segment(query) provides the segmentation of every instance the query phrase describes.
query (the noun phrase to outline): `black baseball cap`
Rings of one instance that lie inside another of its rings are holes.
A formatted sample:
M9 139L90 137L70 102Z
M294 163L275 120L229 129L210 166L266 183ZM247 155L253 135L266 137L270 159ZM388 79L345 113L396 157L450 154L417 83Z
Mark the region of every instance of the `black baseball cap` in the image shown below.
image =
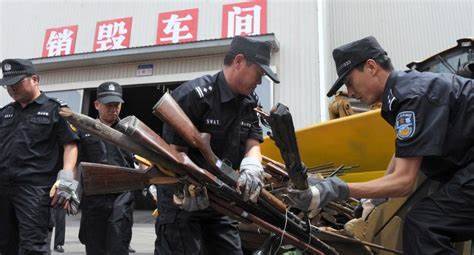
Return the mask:
M104 104L113 103L124 103L123 99L122 98L122 87L117 83L108 81L108 82L101 83L97 89L97 99L100 103Z
M345 77L358 65L367 60L375 58L381 55L385 55L387 54L377 41L373 36L369 36L359 40L343 45L333 50L333 56L336 66L338 78L331 88L327 94L328 98L335 94L338 89L343 85Z
M36 70L34 66L30 60L24 59L6 59L2 61L1 65L3 76L0 80L0 86L9 86L13 85L17 83L26 77L31 75L36 74Z
M247 37L239 36L235 36L232 41L230 47L230 52L237 54L242 54L250 61L257 63L263 70L266 75L276 83L280 83L277 74L273 72L269 65L270 64L271 44L268 42L259 41L251 39Z

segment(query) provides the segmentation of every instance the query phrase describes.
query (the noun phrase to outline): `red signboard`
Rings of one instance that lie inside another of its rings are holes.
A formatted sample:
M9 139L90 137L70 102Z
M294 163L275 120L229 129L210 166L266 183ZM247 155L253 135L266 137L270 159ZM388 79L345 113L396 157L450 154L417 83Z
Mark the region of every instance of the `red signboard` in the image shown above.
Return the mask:
M190 9L170 12L160 13L158 17L158 25L157 38L156 43L161 45L162 44L178 43L183 42L188 42L197 40L198 9L196 8L194 9Z
M47 29L44 40L42 54L43 57L57 56L61 56L65 55L74 54L75 50L75 46L77 35L78 27L76 24L71 26L67 26Z
M128 48L130 44L131 31L132 25L132 17L128 17L126 18L122 18L110 20L105 21L97 22L94 40L93 51L100 51L116 49Z
M238 35L252 35L265 34L267 25L266 20L267 5L266 0L254 0L254 1L231 4L223 5L222 26L222 34L221 34L223 38L232 37Z

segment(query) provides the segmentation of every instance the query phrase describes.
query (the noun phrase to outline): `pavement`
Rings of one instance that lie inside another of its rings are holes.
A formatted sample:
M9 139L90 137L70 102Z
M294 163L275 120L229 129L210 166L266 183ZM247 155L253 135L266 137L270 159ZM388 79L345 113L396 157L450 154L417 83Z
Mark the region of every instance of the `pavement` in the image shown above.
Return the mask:
M136 250L136 255L152 255L154 250L155 233L154 230L154 219L151 215L152 211L138 210L134 210L134 223L132 231L132 236L131 247ZM80 218L80 214L73 216L66 216L66 227L64 253L52 252L52 254L57 255L65 254L70 255L74 255L85 254L85 246L80 243L78 237Z

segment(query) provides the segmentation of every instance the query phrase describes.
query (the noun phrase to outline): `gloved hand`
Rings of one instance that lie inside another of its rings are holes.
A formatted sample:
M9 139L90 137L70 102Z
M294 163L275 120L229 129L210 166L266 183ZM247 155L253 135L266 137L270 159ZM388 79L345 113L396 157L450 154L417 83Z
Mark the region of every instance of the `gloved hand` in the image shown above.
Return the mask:
M328 203L335 200L344 200L348 198L349 194L349 189L346 183L337 177L332 177L324 179L318 182L314 182L308 189L304 190L288 189L287 195L290 205L304 211L312 211L316 209L324 207Z
M373 210L378 206L384 203L389 200L386 198L380 198L376 199L361 199L362 213L361 218L365 221Z
M52 198L51 205L53 207L59 207L65 209L67 213L73 215L77 214L80 202L78 196L76 192L78 187L78 183L73 177L73 172L70 170L60 170L57 176L57 180L53 186L50 191L50 197Z
M148 191L152 197L152 198L155 202L156 204L158 201L157 194L157 190L155 185L151 185L148 187Z
M184 197L180 206L181 209L191 212L194 211L206 209L209 205L209 200L206 187L200 186L196 186L192 184L188 185L189 184L185 184L183 190Z
M242 194L244 202L249 200L256 203L259 195L263 186L264 175L264 171L261 163L259 159L254 157L245 157L242 161L240 167L240 175L238 179L237 186L237 191Z

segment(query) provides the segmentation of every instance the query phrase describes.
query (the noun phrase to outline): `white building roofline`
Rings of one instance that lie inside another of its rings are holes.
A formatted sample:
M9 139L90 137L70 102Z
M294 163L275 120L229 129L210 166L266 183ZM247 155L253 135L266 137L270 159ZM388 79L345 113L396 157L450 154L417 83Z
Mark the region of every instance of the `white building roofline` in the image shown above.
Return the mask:
M92 66L120 63L143 61L155 59L190 57L219 54L224 54L229 48L232 38L223 38L221 39L213 39L196 41L192 42L163 45L157 45L134 47L114 50L95 52L87 52L63 56L59 56L39 58L35 58L31 59L37 70L40 72L51 70ZM279 51L279 44L274 33L260 35L250 36L254 39L260 41L268 41L272 44L273 52Z

